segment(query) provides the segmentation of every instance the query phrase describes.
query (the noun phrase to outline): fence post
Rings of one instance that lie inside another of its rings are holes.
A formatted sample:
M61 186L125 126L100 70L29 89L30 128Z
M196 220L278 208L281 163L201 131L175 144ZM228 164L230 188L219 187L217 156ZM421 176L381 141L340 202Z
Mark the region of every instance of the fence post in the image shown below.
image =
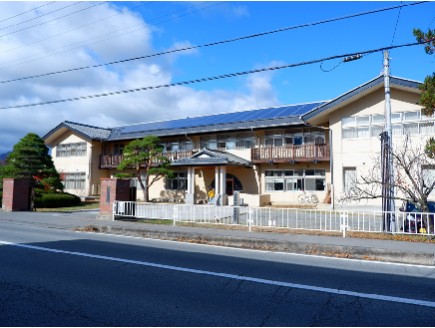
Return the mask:
M342 230L343 234L343 238L345 238L346 230L348 227L348 213L346 212L341 212L340 217L341 224L340 225L340 230Z
M115 221L115 217L116 207L117 203L116 205L116 201L114 201L112 205L112 221Z
M248 211L248 231L250 231L251 233L252 229L252 210L253 212L252 208L249 208Z
M179 206L175 205L173 207L173 226L177 225L176 224L176 223L178 216L178 207Z

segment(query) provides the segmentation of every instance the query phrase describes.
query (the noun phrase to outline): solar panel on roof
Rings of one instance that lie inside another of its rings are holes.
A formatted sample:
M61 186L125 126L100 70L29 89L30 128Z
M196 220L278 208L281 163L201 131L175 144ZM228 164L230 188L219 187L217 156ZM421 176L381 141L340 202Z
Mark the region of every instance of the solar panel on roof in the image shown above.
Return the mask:
M128 134L161 130L190 128L194 127L242 122L287 117L298 117L310 111L322 103L310 103L312 104L296 105L274 108L262 109L232 113L219 114L194 118L189 118L167 121L134 125L120 128L122 134Z

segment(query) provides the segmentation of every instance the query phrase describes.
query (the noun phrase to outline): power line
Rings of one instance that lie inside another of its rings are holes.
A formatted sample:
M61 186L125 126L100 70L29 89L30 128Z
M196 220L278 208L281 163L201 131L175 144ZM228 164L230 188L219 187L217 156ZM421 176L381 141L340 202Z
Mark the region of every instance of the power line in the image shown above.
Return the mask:
M24 80L48 76L58 74L82 70L123 63L165 55L174 53L219 45L254 38L278 33L290 30L319 25L356 17L391 10L408 6L419 5L428 1L423 1L410 4L406 4L374 10L333 18L320 21L282 28L235 38L213 42L200 45L181 48L160 52L148 55L142 56L99 64L79 67L36 75L14 79L4 81L0 81L0 84L9 83Z
M118 15L123 14L123 12L117 12L117 13L98 20L85 24L57 34L32 42L18 47L12 48L6 50L2 50L2 54L19 49L23 48L24 47L48 40L58 36L63 35L81 28L87 27L94 24L108 19ZM147 1L149 2L141 2L137 5L132 7L131 9L135 9L141 6L152 3L152 1Z
M18 30L2 35L0 37L1 38L17 33L23 31L36 27L47 24L54 21L67 17L72 15L89 9L107 3L107 1L105 2L98 3L71 13L67 14L63 16L58 17L54 19L37 24ZM78 2L72 5L80 4L82 2Z
M136 24L142 27L127 32L113 37L113 31L93 38L94 39L106 35L110 35L111 37L101 40L82 45L77 47L64 50L53 53L47 56L43 56L36 59L31 55L32 60L21 62L15 65L17 65L29 62L32 62L36 60L45 58L79 48L90 45L103 42L112 39L126 35L143 29L151 25ZM182 15L165 20L154 25L162 24L185 16L190 15L199 11L201 11L220 4L223 2L215 2L214 4L207 6L202 7L196 10L191 11ZM183 11L190 10L190 8L197 6L191 6L191 7L173 12L169 14L164 15L157 18L158 19L168 16L172 16L177 13ZM0 67L11 67L7 66L3 65Z
M57 1L54 1L47 3L43 5L36 7L33 8L29 10L15 15L4 19L0 20L0 23L2 23L6 21L20 16L33 11L37 9L41 8L45 6L50 5L56 2Z
M358 52L354 53L337 55L324 58L292 64L264 68L239 72L228 73L216 76L199 78L197 79L166 84L142 87L132 89L116 91L98 94L82 96L70 98L20 105L0 107L0 110L23 108L25 108L46 105L83 100L131 93L143 91L153 90L171 87L188 85L193 84L223 79L241 76L269 71L273 71L307 65L313 64L329 60L340 58L358 56L365 54L369 54L382 51L424 44L434 41L435 39L431 39L424 42L419 42L411 43L395 46L391 46Z
M392 46L395 38L395 37L399 21L401 13L402 6L401 8L400 6L399 10L395 26L392 39L391 44ZM402 0L401 3L402 5Z
M0 30L2 30L10 28L16 26L21 25L30 21L32 21L51 14L76 5L82 3L80 2L75 2L75 3L56 9L52 11L29 19L15 24L0 28Z

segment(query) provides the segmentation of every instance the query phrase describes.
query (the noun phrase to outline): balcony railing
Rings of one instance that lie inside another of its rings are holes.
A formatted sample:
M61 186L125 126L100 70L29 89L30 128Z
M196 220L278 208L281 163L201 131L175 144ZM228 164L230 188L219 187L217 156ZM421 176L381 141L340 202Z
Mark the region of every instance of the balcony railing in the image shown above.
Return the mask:
M329 144L310 144L308 145L296 145L277 147L267 147L251 148L251 158L253 163L264 163L271 162L275 163L296 162L326 161L330 160L329 151Z
M122 161L123 159L123 155L100 155L100 168L103 169L113 169L117 167ZM170 152L164 153L164 157L165 155L171 162L175 160L193 156L193 151L178 151L176 152ZM158 162L154 163L158 165Z

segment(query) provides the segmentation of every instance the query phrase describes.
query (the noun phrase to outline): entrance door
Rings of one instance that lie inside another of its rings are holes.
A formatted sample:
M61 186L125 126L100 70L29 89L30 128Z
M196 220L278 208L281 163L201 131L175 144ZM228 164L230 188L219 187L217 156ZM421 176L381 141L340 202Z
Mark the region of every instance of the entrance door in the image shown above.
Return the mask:
M226 181L226 193L228 196L232 196L233 195L234 187L234 179L232 178L227 178Z

